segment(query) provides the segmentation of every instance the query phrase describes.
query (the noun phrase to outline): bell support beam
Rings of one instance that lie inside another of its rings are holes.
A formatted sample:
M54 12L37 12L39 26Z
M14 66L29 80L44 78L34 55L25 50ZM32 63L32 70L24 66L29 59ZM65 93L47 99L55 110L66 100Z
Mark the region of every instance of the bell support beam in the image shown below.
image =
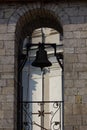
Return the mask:
M62 44L58 45L55 44L57 43L44 43L46 44L42 43L38 43L38 44L33 43L31 44L27 43L26 48L26 54L21 54L21 57L20 58L22 62L21 63L19 67L20 69L19 68L20 72L23 68L27 60L28 56L28 52L30 51L31 47L36 46L38 47L43 46L45 49L47 45L48 46L51 46L54 50L54 55L56 58L61 68L63 69L63 65L61 61L62 59L63 61L63 54L61 52L57 53L56 48L57 47L62 47L63 45Z

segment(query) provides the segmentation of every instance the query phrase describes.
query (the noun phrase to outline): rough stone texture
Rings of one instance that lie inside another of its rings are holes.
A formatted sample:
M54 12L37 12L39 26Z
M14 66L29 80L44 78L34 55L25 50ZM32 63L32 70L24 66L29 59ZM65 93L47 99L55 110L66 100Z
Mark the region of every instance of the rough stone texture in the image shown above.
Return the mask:
M65 111L65 127L66 129L66 125L72 126L71 128L75 130L85 130L87 129L86 125L87 111L87 92L86 88L87 84L87 51L86 46L87 48L86 41L86 37L87 39L86 32L86 28L87 24L76 24L78 25L72 24L74 25L65 25L64 28L64 35L65 33L64 41L64 49L65 57L64 61L65 67L65 103L65 107L67 111ZM70 95L73 95L73 101L70 102L69 97L70 99ZM68 103L71 107L72 106L69 111L67 105ZM77 122L77 120L78 116L79 118ZM70 35L68 35L69 33L70 31ZM69 52L70 50L71 48L71 52ZM72 32L72 37L71 35ZM68 118L67 116L68 113ZM67 31L67 35L66 33ZM69 121L68 119L69 117Z
M64 107L64 124L65 130L87 130L87 1L86 3L82 3L78 2L69 3L65 2L67 3L51 4L45 4L43 13L46 15L45 12L48 11L51 15L56 17L56 19L60 21L62 25L64 33L63 41L64 47L64 102L65 100ZM22 39L26 32L24 30L21 34L22 28L22 27L28 23L33 17L33 16L35 16L30 13L34 10L40 9L40 5L39 3L36 3L32 4L23 5L19 4L6 4L0 5L0 130L16 130L16 118L17 112L16 108L17 104L17 91L16 87L17 81L17 59L19 40ZM15 117L14 115L15 112Z

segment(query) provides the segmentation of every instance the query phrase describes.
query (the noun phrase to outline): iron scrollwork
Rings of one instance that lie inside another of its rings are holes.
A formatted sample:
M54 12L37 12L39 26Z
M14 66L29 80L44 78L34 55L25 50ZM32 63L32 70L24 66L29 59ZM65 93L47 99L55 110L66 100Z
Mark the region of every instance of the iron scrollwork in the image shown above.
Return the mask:
M53 105L54 110L55 108L55 112L53 112L50 123L50 129L53 130L61 130L61 106L61 102L54 102ZM59 112L60 113L59 117L60 115L60 117L59 121L54 119L55 117L55 115Z
M62 122L61 118L62 120L61 116L61 112L62 102L58 101L55 102L55 101L50 102L52 101L41 102L41 101L39 102L23 102L23 117L24 115L23 124L23 130L34 130L33 127L34 125L38 127L42 130L61 130L61 120ZM50 119L49 117L49 124L47 127L42 125L40 121L40 123L37 123L37 121L34 121L33 117L36 116L40 119L41 118L44 118L44 121L45 119L44 117L47 115L49 115ZM50 107L49 111L45 109L46 110L42 111L41 110L40 108L42 104L44 106L46 104L50 106ZM39 106L37 112L31 111L33 110L29 108L32 106L37 104ZM49 126L49 129L48 127Z

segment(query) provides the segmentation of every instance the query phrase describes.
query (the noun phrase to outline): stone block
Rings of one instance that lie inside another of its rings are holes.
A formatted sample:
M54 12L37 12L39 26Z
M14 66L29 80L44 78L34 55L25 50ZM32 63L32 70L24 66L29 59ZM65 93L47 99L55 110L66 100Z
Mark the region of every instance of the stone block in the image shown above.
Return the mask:
M63 43L65 48L68 47L66 48L71 48L69 47L73 48L77 47L75 48L80 47L78 48L82 47L86 47L86 39L80 39L82 38L76 39L72 38L74 39L64 39Z
M86 72L87 70L87 64L85 63L73 63L73 70L76 72Z
M72 107L73 108L72 106L73 105L69 103L65 103L64 106L64 114L67 115L72 115L73 111Z
M79 24L84 23L85 19L85 17L83 16L73 16L69 18L71 19L70 20L72 24Z
M4 111L1 111L0 109L0 119L3 119L4 115Z
M0 34L0 40L14 40L15 38L13 33L8 33L4 34Z
M4 14L4 10L1 10L0 13L0 18L3 18Z
M81 125L80 128L80 130L87 130L87 126L85 125Z
M78 115L82 114L82 106L83 108L82 104L73 104L73 113L74 115ZM79 101L81 99L77 99L79 103ZM78 96L78 98L79 98L79 97Z
M69 24L70 23L69 16L63 12L61 14L59 13L60 18L61 16L61 23Z
M81 38L87 38L87 31L81 31Z
M80 48L75 48L75 53L83 54L81 53L85 54L87 51L87 47L78 47Z
M65 126L64 125L64 130L73 130L73 126L67 126L69 125Z
M2 69L3 67L3 72L7 73L8 72L14 72L14 65L3 65Z
M82 118L82 123L83 125L87 125L87 115L83 115Z
M74 48L64 48L64 53L74 53L74 51L75 53Z
M14 95L7 95L6 97L6 101L9 102L14 102Z
M13 103L8 103L4 102L6 103L2 103L2 108L3 112L5 110L13 111L14 107Z
M10 49L6 49L5 54L9 56L12 55L10 56L14 56L15 51L14 53L15 50Z
M7 94L12 95L14 94L14 88L12 87L4 87L2 90L2 94L4 94L9 95Z
M14 33L8 33L4 35L4 40L15 40L15 36Z
M74 31L73 34L73 38L81 38L81 32L79 31Z
M5 74L1 74L1 79L13 79L14 78L14 74L12 73L3 73Z
M64 39L65 39L72 38L70 39L74 38L73 32L64 32Z
M3 103L1 102L6 102L6 95L1 94L0 97L0 102Z
M73 64L69 63L65 63L64 66L64 71L67 72L72 72L73 70Z
M83 103L87 103L87 95L82 95L82 101Z
M0 41L0 48L1 50L4 46L4 41Z
M6 54L5 49L0 49L0 56L2 56Z
M70 86L70 88L74 86L74 84L73 80L65 80L64 83L64 87L65 87L69 88Z
M8 40L4 41L4 45L7 51L7 49L14 49L15 42L13 40L9 41L10 40L6 41Z
M64 99L65 103L71 103L69 104L73 103L71 104L75 103L75 96L71 95L73 96L65 95L64 94Z
M79 16L84 16L82 15L87 16L87 7L83 6L85 7L80 6L79 11Z
M6 128L9 128L9 130L12 128L13 130L14 126L14 122L13 121L15 120L11 119L2 119L4 120L0 120L0 128L3 128L3 130L6 130Z
M10 18L13 13L14 13L15 9L13 8L14 9L11 8L7 8L9 9L5 9L4 12L4 18L6 19Z
M81 63L87 63L87 54L78 54L78 61Z
M78 14L79 9L76 7L73 7L69 8L64 8L65 13L67 13L67 15L72 16L77 16Z
M0 56L0 64L6 65L9 64L14 64L14 56Z
M74 83L74 87L77 88L75 87L79 88L79 87L83 88L87 86L87 81L85 80L75 80L73 81Z
M83 80L87 79L87 72L79 72L79 79L83 79Z
M87 104L85 103L83 103L82 106L82 114L84 118L86 116L87 119ZM87 122L86 121L86 123L87 123Z
M65 121L65 125L70 125L68 126L73 125L81 125L82 122L81 115L65 115L64 118Z
M8 19L1 18L0 20L0 24L3 25L7 24L8 20ZM0 35L1 35L1 34L0 33Z
M10 119L14 118L14 112L12 110L8 110L6 111L5 109L4 114L4 118L6 119Z
M75 98L75 103L77 104L81 104L82 102L82 96L80 95L76 95Z
M2 87L6 86L6 80L4 79L2 80L0 80L0 87Z
M66 88L64 89L65 95L73 96L77 94L78 93L78 89L76 88Z
M78 62L78 55L76 54L70 54L72 53L68 54L70 53L66 54L64 52L64 59L65 63L69 63ZM84 57L85 59L85 56Z
M0 24L0 36L1 34L4 35L4 33L8 32L7 31L7 25L3 24ZM3 38L3 40L4 40L4 39Z
M75 80L73 79L77 80L79 77L78 78L78 73L73 71L74 72L65 72L64 75L65 73L64 77L65 81L66 79L69 80Z
M7 86L12 87L14 86L14 79L6 79ZM17 84L15 81L15 86Z
M75 125L74 127L73 125L73 130L80 130L79 127L80 126Z
M16 27L15 24L9 24L7 30L8 33L12 33L15 32Z

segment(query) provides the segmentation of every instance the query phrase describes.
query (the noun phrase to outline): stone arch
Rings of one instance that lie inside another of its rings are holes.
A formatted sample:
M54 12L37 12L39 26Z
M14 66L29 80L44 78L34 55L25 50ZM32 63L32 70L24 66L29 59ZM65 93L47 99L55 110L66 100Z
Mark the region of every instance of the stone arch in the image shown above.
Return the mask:
M62 37L63 35L63 30L62 25L60 21L60 19L56 11L56 9L57 9L55 4L52 4L48 6L48 5L44 7L41 8L41 5L38 3L36 4L21 6L16 10L15 11L11 17L10 18L8 22L8 32L10 27L11 30L12 28L11 32L13 32L15 37L15 58L14 56L15 62L15 67L16 85L15 85L16 87L15 92L19 91L20 93L20 89L18 90L17 86L21 84L17 82L18 78L18 57L19 53L21 53L20 49L22 45L22 43L24 39L28 34L30 37L34 29L44 26L42 27L48 27L53 28L59 32ZM16 96L15 100L15 104L16 103L18 99L17 100L17 95L14 96ZM16 125L16 120L15 122L15 127ZM21 122L17 123L20 124L20 123ZM20 98L21 94L19 97ZM15 116L17 115L16 113ZM17 118L16 116L15 118Z
M42 8L40 3L36 3L34 4L24 5L19 7L19 8L15 10L13 14L8 21L8 30L9 32L9 27L12 27L13 30L12 31L16 33L16 37L18 42L18 39L23 39L23 36L26 37L24 36L28 34L26 33L32 33L33 30L40 26L49 26L57 30L57 32L58 30L60 34L63 35L63 31L61 23L63 22L59 19L62 19L60 18L58 12L57 14L58 10L57 12L58 6L55 4L51 4L43 5ZM28 27L29 25L30 27ZM27 29L29 28L29 30ZM46 20L43 20L44 19Z

